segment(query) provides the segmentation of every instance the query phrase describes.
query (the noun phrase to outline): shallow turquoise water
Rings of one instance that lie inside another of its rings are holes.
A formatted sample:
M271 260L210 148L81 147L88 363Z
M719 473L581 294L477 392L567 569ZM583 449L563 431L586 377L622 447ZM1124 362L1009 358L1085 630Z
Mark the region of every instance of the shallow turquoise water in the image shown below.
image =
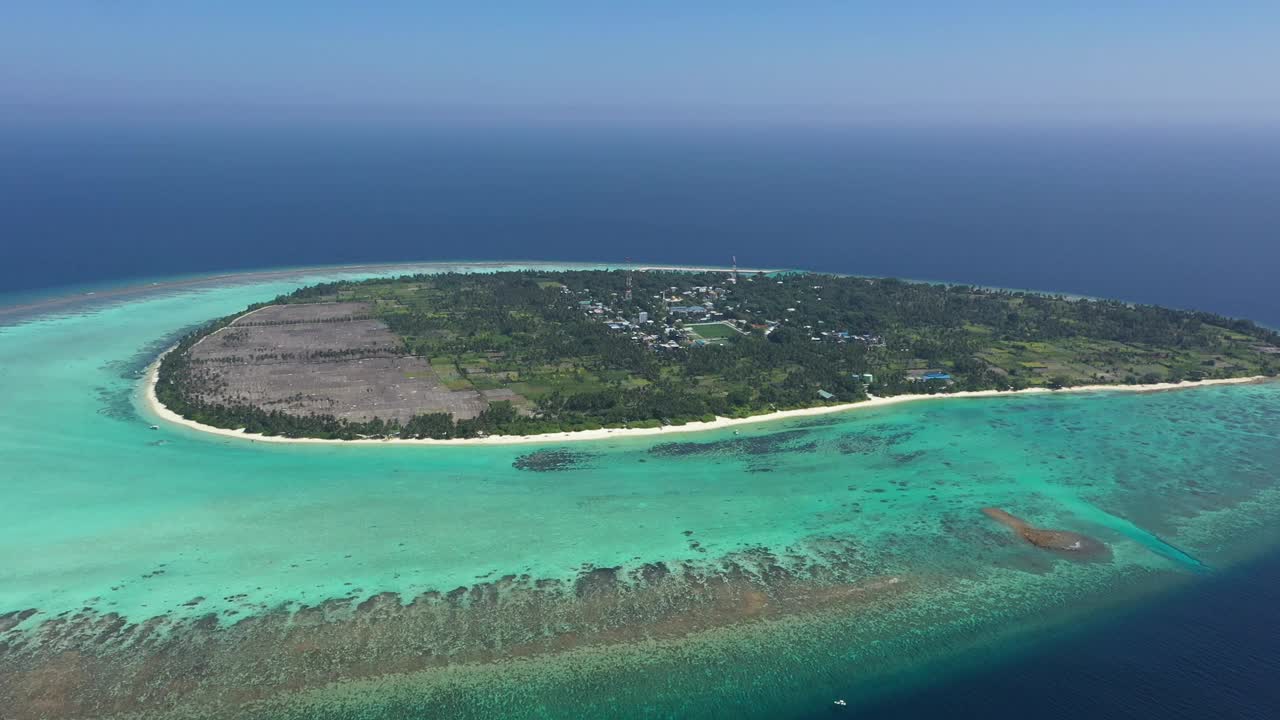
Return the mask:
M136 403L141 370L180 330L298 286L336 276L326 271L226 287L195 288L0 328L0 612L39 608L13 632L37 635L43 623L63 612L119 613L130 624L163 615L172 623L213 614L224 629L247 617L339 599L353 603L389 591L407 601L424 592L475 586L509 575L573 583L586 570L660 563L719 571L744 552L763 551L817 589L893 580L904 588L898 601L867 615L816 610L671 638L648 636L626 617L627 640L517 662L514 667L461 663L474 672L412 673L313 691L270 711L379 717L395 714L493 715L572 716L589 709L598 716L717 714L777 716L873 670L882 690L951 652L992 652L1038 625L1201 577L1273 545L1267 523L1279 509L1280 384L1231 386L1152 394L1105 393L936 401L723 431L552 445L575 452L572 468L544 473L516 470L512 462L539 446L451 447L289 446L222 439L154 422ZM1003 508L1037 525L1086 533L1111 547L1110 562L1075 564L1018 542L979 512L989 505ZM839 582L812 569L831 564L839 545Z

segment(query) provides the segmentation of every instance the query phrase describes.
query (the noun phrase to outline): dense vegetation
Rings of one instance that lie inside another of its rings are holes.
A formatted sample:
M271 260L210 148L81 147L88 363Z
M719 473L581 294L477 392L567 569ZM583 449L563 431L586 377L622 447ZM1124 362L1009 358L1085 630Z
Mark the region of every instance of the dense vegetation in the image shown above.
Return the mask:
M327 416L297 417L250 407L209 406L194 400L184 351L201 337L231 320L223 319L188 337L163 361L158 389L161 401L185 416L213 425L281 435L348 438L360 436L459 437L612 427L639 427L859 400L866 396L1107 383L1141 383L1276 373L1280 363L1278 334L1250 323L1209 314L1111 301L1070 299L1029 293L801 273L743 276L735 283L723 273L588 271L423 275L313 286L276 299L276 304L363 300L404 341L404 352L424 358L450 389L512 390L516 401L493 402L478 418L457 421L445 414L420 415L404 425L343 422ZM925 369L945 372L951 379L919 380ZM607 321L630 321L612 329Z

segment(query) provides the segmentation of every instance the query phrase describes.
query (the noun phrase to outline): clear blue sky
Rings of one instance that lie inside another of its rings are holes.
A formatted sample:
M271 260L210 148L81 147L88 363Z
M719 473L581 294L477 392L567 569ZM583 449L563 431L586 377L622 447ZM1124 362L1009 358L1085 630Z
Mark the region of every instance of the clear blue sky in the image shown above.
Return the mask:
M0 111L18 121L58 114L79 118L266 115L279 117L381 121L396 117L428 122L731 124L1045 123L1054 125L1167 123L1280 126L1280 2L1124 2L958 2L954 0L882 2L704 2L426 1L230 0L10 0L0 5Z

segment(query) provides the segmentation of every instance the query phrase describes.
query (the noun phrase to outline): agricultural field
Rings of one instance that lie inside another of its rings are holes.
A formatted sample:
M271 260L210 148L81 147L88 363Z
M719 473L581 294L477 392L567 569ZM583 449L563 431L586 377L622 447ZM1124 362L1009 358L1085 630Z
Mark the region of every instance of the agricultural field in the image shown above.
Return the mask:
M420 413L447 412L458 418L473 418L487 407L484 397L468 384L445 381L425 358L405 355L400 339L388 330L385 323L370 316L371 304L345 302L268 306L242 317L199 342L189 352L190 363L200 371L198 398L208 404L246 404L296 415L326 414L350 422L366 422L377 418L405 423Z

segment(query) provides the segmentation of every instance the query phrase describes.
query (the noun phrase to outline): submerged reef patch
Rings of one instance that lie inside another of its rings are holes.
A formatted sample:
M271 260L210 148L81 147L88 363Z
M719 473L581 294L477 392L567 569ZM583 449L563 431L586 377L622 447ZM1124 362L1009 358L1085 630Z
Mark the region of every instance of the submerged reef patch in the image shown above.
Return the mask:
M651 455L662 457L677 457L719 455L732 456L755 456L779 453L814 452L819 447L815 441L800 442L809 435L809 430L797 429L766 434L708 442L669 442L656 444L648 450Z
M366 597L336 597L310 606L281 606L231 620L210 614L181 617L174 613L138 621L88 608L7 634L0 643L0 704L7 720L25 720L162 714L174 708L198 709L200 718L242 718L257 704L341 681L368 679L467 665L482 665L585 648L676 639L719 628L842 607L869 613L913 586L911 578L867 572L856 548L847 540L831 537L779 554L761 546L735 551L711 561L650 562L624 567L584 567L570 579L510 575L449 590L428 590L407 598L387 591Z
M38 610L34 608L29 608L24 610L0 613L0 633L6 632L16 627L28 618L36 614Z
M100 369L119 379L134 382L143 375L148 367L167 349L178 343L182 338L202 326L204 323L187 323L176 329L169 330L159 337L143 345L126 357L106 362L101 365Z
M594 453L571 450L567 448L558 448L535 451L518 457L511 464L515 469L538 472L562 471L576 469L584 469L590 467L590 461L598 456Z
M836 449L843 454L871 454L879 452L903 443L914 437L915 433L887 425L878 425L856 432L846 433L838 438L835 443Z
M132 421L139 418L133 404L133 390L132 386L116 387L99 386L95 390L99 404L98 414L115 420Z
M1110 548L1105 544L1091 537L1075 532L1034 527L1025 521L1003 510L991 507L981 509L984 514L1012 530L1029 543L1039 548L1049 550L1076 559L1098 561L1109 561L1112 556Z
M830 427L849 422L848 418L839 414L829 414L827 415L791 421L786 426L793 429L814 429Z

